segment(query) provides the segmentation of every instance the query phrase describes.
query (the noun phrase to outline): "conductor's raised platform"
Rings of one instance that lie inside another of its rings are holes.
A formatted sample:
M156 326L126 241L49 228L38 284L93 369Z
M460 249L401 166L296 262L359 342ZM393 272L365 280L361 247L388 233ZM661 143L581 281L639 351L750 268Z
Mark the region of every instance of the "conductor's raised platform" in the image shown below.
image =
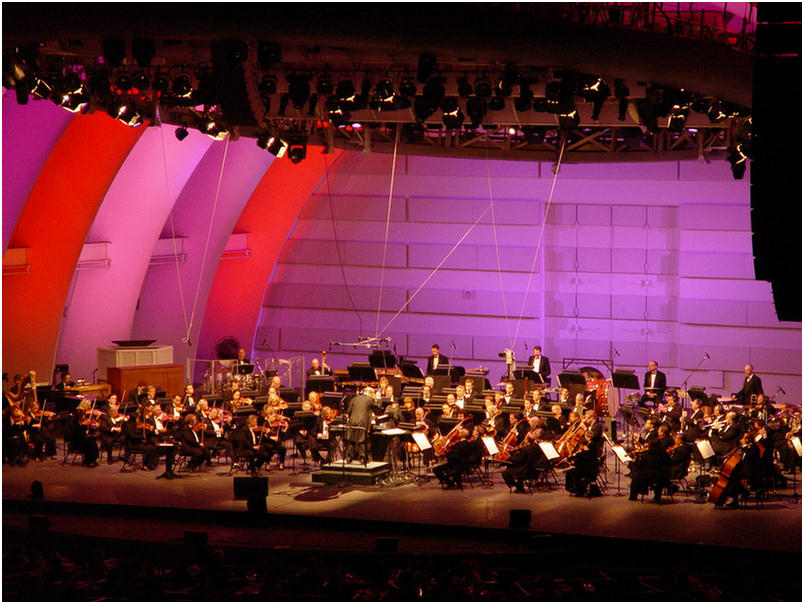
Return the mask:
M391 465L385 462L370 461L365 465L358 462L348 462L338 461L322 465L320 469L312 474L312 481L332 485L342 483L357 485L373 485L390 473Z

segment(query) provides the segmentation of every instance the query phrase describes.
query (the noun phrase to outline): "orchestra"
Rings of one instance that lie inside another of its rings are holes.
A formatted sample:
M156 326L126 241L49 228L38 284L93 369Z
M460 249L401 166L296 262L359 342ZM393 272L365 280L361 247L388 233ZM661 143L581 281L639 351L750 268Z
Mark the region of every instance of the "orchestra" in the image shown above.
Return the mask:
M515 493L525 492L525 483L555 469L565 472L567 490L578 495L587 491L606 462L602 421L606 394L599 376L587 377L587 389L550 388L550 364L537 345L525 369L540 375L543 381L503 379L494 389L480 388L473 377L460 378L436 391L434 378L450 363L434 344L425 380L392 382L390 370L351 393L326 362L326 352L312 362L308 376L333 376L342 399L335 405L322 405L322 394L312 389L304 401L290 402L280 396L281 377L273 375L266 397L233 377L223 397L196 391L191 383L167 399L150 384L138 383L122 405L116 392L104 400L84 396L74 411L57 413L37 401L35 375L16 376L13 388L4 387L5 404L3 428L4 461L16 466L55 458L59 437L81 456L83 466L94 468L102 451L108 464L116 463L114 450L143 453L142 469L153 470L168 445L187 458L187 471L201 471L202 467L242 458L253 475L274 464L283 471L289 450L314 464L400 460L402 470L409 470L416 459L446 488L460 488L469 470L483 462L500 472L501 480ZM778 405L762 391L762 383L750 364L745 366L742 388L727 398L670 388L656 361L650 361L642 383L643 393L627 400L641 409L622 444L633 460L628 463L631 501L652 491L657 502L665 492L673 494L692 466L712 477L711 503L734 508L750 492L785 482L783 474L795 472L800 464L801 408L787 403ZM54 392L64 392L74 384L66 371ZM432 446L423 450L411 439L416 432ZM553 446L558 456L547 459L544 445ZM239 354L237 363L249 369L248 359ZM707 445L715 454L703 457ZM489 453L491 438L498 450ZM391 438L378 439L387 430Z

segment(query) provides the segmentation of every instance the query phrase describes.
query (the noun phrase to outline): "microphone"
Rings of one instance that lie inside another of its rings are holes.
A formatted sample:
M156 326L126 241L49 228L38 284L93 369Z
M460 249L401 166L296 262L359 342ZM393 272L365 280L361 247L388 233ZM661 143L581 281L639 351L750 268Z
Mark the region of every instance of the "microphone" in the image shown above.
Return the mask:
M777 385L778 390L782 392L782 393L786 395L786 391L780 386Z
M705 352L704 355L704 359L708 360L711 359L709 353Z

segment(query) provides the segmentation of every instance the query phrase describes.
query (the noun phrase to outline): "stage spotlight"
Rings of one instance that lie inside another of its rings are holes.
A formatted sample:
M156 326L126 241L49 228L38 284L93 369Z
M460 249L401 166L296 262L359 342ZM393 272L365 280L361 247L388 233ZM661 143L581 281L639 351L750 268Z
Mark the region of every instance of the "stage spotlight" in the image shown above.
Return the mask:
M180 141L182 141L187 137L189 133L187 129L183 126L181 126L175 130L175 134L176 138Z
M183 74L174 78L172 86L173 93L178 97L182 99L189 99L193 91L190 78L189 76Z
M258 91L264 101L268 97L275 94L277 89L277 77L269 74L262 77L258 85Z
M667 129L672 132L681 132L683 129L686 122L687 110L683 109L677 104L672 107L667 120Z
M512 126L507 129L507 133L512 136L513 136L517 134L517 130L516 128Z
M502 111L505 107L505 101L504 97L500 96L493 96L488 102L488 106L489 110L494 111Z
M373 103L375 107L381 110L394 108L394 98L395 94L393 84L390 79L386 78L378 82L375 88Z
M741 144L737 144L735 148L730 153L727 158L730 164L734 180L739 180L743 178L750 155L750 145L745 143Z
M277 63L281 61L281 48L277 43L271 42L259 42L257 49L257 58L262 70L267 71Z
M132 55L139 67L144 68L149 66L155 55L155 43L153 39L145 38L134 38L132 41Z
M126 54L125 44L123 40L116 38L109 38L102 41L104 62L109 68L114 69L121 65Z
M354 86L354 82L350 79L343 79L338 82L335 95L341 108L346 110L350 110L355 108L357 97Z
M603 104L610 94L611 90L602 77L595 78L595 80L584 85L581 91L582 97L588 102L593 102L592 120L598 121Z
M288 143L281 139L277 136L272 136L267 140L265 149L273 155L278 158L282 158L285 154L288 148Z
M482 99L486 99L492 96L492 87L491 83L487 77L482 76L475 79L474 91L476 96Z
M316 91L319 95L328 96L333 92L334 88L331 76L327 72L320 74L317 79L316 86Z
M444 98L441 108L443 112L442 119L443 124L449 129L459 129L464 121L464 116L463 112L459 106L457 99L453 97Z
M133 104L128 103L123 105L118 112L117 119L123 123L131 127L137 127L143 124L143 119L142 115Z
M415 81L409 76L405 76L400 84L399 91L401 96L408 97L414 97L417 93L417 87Z
M711 123L718 123L722 121L727 117L722 105L719 101L716 101L711 104L711 106L707 112L707 115Z
M445 95L444 79L435 77L429 80L422 89L422 96L429 105L435 109L435 108L439 107Z
M149 79L144 71L141 70L134 73L131 79L132 86L139 91L143 91L149 89Z
M30 92L33 94L36 99L47 99L53 94L53 88L49 82L41 76L38 76L35 80Z
M160 96L164 95L170 92L171 86L170 78L168 73L164 72L159 72L154 78L152 82L151 87L154 91L160 93Z
M26 76L22 63L18 60L15 54L8 53L3 56L3 86L10 89L15 87L17 81L23 80Z
M132 80L128 72L124 71L118 73L115 79L115 84L116 88L124 92L127 92L131 90L133 86Z
M422 123L426 121L434 112L436 107L431 106L429 102L423 97L416 97L414 104L414 115L417 122Z
M224 140L229 133L227 129L218 123L217 123L215 119L209 116L205 116L200 119L199 128L200 131L209 137L214 140Z
M289 146L287 153L288 157L292 163L297 164L306 158L307 150L306 144L293 144Z
M468 77L465 76L458 78L457 82L458 92L459 96L464 97L464 98L469 96L473 93L473 89L472 85L468 82Z
M466 106L466 112L470 119L473 128L477 129L485 116L486 111L485 102L486 101L476 96L467 99Z
M565 112L559 113L559 127L564 130L575 128L580 124L580 118L577 109L573 108L572 110Z
M520 94L514 101L514 106L517 112L526 112L531 106L534 94L527 83L520 83Z
M301 74L290 74L287 76L288 82L288 95L292 104L295 109L300 110L304 107L310 96L310 85L308 79Z
M86 109L89 103L89 96L79 79L79 84L76 88L72 82L63 87L64 91L59 99L58 104L66 110L72 113L80 112ZM77 77L78 74L72 74Z
M419 56L417 68L417 80L421 83L425 83L435 72L437 67L436 58L433 54L426 53Z
M350 112L342 107L341 106L337 106L329 111L329 118L332 125L337 128L345 126L351 118Z
M501 75L495 87L495 94L499 96L507 97L511 95L514 85L519 78L519 74L511 64L505 66Z

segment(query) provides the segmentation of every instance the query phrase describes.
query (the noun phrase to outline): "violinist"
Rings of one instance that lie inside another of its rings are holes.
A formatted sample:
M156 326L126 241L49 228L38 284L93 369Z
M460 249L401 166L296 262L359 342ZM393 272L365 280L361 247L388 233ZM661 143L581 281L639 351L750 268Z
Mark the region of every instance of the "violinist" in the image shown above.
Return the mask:
M657 430L657 437L650 440L647 450L639 455L632 464L630 492L629 500L636 501L639 494L646 494L652 486L654 493L653 501L660 502L662 489L669 484L670 474L670 459L667 452L668 431L666 426L660 426Z
M156 426L153 416L153 406L145 406L140 409L137 414L123 424L123 430L126 452L143 452L143 470L154 470L158 464L159 454L157 447L154 443Z
M13 405L4 414L4 424L3 428L4 442L4 447L3 454L8 457L11 466L20 465L24 465L24 458L28 448L29 439L24 414L19 406Z
M166 418L169 421L180 422L181 418L189 412L184 407L182 400L182 396L179 394L175 394L172 398L170 403L167 404L164 413L163 422Z
M538 444L540 434L532 432L526 435L523 446L513 451L510 456L507 467L503 471L501 475L509 489L514 488L514 493L525 493L524 480L537 477L547 460Z
M144 399L141 399L143 405L147 405L158 406L156 398L156 387L152 385L148 385Z
M89 410L86 410L79 405L76 409L75 414L73 418L71 439L74 447L82 451L83 455L83 466L91 468L96 467L99 455L99 451L95 435L98 427L98 420L93 417Z
M234 448L235 455L246 457L248 464L248 469L252 475L258 474L260 467L271 457L271 453L262 445L264 430L256 424L258 424L258 417L253 414L248 416L246 423L239 429L232 434L232 441Z
M206 402L202 399L198 404L198 412L196 415L200 423L205 424L204 437L203 439L211 452L223 449L230 460L234 454L233 444L226 436L226 427L231 421L231 417L225 417L225 413L220 408L213 408L206 414ZM211 466L211 460L206 463ZM202 408L202 402L205 406Z
M208 447L203 441L203 432L206 426L199 423L195 414L189 413L186 418L185 424L178 434L177 439L180 445L179 450L180 454L190 456L190 460L188 464L189 471L196 471L205 461L211 464L210 457L210 452Z
M232 412L236 413L240 407L250 406L253 405L253 399L247 397L243 397L241 392L239 388L233 390L231 394L231 399L230 403ZM265 407L273 406L270 397Z
M320 414L322 407L320 399L322 398L319 392L313 390L308 393L308 401L310 405L310 409L315 413Z
M108 409L105 415L101 419L99 429L101 437L102 448L107 453L107 464L113 464L112 453L114 444L122 444L126 441L123 432L123 425L129 419L120 413L116 395L112 394L108 400Z
M33 445L33 456L40 461L46 458L52 459L55 458L57 452L56 445L56 440L52 433L52 419L55 413L51 411L40 410L38 402L34 401L30 405L26 420L28 427L29 440Z
M289 422L288 418L280 414L276 409L267 405L263 407L263 421L261 426L264 430L262 445L269 454L269 461L275 453L278 457L278 466L279 470L284 470L284 463L286 455L286 448L284 444L284 440L289 427Z
M472 466L480 464L485 448L481 439L485 434L485 430L479 425L474 427L472 432L465 428L460 429L460 440L450 448L446 455L446 462L433 466L433 473L445 489L462 488L462 477Z
M332 407L324 406L317 418L315 425L311 433L310 449L312 458L314 462L322 463L321 451L327 450L327 460L331 462L335 446L335 440L330 433L330 425L336 414Z
M500 409L496 405L490 396L485 399L485 416L481 423L485 430L487 435L495 437L495 440L500 440L507 434L507 419Z
M668 450L670 469L670 479L679 479L684 478L687 474L692 455L693 447L686 441L684 436L680 433L674 434L674 441L672 446ZM671 493L675 492L671 486Z

